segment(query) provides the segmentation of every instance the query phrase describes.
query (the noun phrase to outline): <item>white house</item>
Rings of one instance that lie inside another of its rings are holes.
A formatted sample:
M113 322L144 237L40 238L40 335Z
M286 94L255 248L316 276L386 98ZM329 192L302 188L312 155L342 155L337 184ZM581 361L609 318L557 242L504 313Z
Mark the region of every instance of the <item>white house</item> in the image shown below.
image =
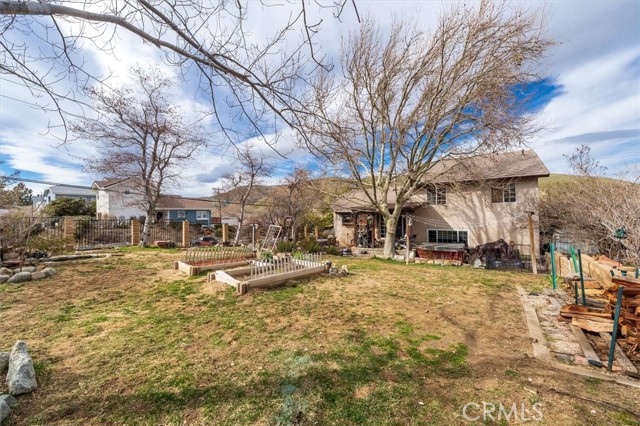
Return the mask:
M107 217L125 219L136 217L146 216L146 213L142 206L141 200L141 196L130 179L122 179L112 178L96 181L92 184L91 189L96 195L96 212L98 217L107 218Z

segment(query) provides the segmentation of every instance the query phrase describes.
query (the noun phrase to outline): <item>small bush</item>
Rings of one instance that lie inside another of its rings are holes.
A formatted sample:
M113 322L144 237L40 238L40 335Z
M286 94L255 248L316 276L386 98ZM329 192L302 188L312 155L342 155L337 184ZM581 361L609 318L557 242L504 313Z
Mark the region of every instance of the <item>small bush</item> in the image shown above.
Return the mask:
M260 258L261 260L266 261L272 261L273 259L273 254L272 252L268 250L263 250L260 256Z
M340 250L335 246L328 246L327 248L326 246L325 253L328 255L333 255L335 256L340 255Z
M307 240L302 240L298 242L298 246L299 250L304 252L311 253L319 253L322 251L322 247L313 239L305 239Z
M292 242L288 241L280 241L279 243L278 241L276 248L278 253L290 253L294 251L295 247L295 246Z

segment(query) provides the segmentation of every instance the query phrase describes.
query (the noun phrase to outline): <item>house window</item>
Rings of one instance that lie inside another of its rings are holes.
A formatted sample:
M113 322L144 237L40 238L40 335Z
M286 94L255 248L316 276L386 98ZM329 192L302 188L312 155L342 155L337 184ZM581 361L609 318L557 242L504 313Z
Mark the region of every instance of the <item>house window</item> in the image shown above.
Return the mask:
M504 185L493 187L491 189L491 193L492 203L505 203L516 202L516 187L515 183L510 183Z
M428 243L461 243L468 244L468 231L464 230L444 230L428 229Z
M447 194L446 187L430 186L427 189L427 200L428 204L433 205L446 205L446 198Z
M177 213L177 218L181 219L186 217L186 214L184 210L178 210Z
M343 226L353 226L354 222L353 221L353 215L349 213L345 214L341 214L341 222Z
M196 220L208 220L209 216L207 211L196 211Z

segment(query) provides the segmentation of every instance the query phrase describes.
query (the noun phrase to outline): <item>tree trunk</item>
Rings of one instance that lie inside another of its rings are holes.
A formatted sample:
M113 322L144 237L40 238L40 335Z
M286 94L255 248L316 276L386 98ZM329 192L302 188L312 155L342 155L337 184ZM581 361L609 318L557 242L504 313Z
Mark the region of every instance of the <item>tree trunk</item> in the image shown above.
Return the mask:
M392 258L396 254L395 250L396 228L397 218L392 214L389 218L385 218L386 233L385 238L383 254L383 258Z
M244 222L239 220L238 223L235 236L234 239L233 245L236 246L239 244L239 241L241 233L243 223Z
M139 247L148 247L151 234L151 229L153 218L155 214L155 207L152 209L147 209L146 213L146 217L144 223L142 235L139 243Z
M144 222L142 235L140 239L139 246L140 247L148 247L151 233L151 223L152 221L150 216L147 212L147 216Z

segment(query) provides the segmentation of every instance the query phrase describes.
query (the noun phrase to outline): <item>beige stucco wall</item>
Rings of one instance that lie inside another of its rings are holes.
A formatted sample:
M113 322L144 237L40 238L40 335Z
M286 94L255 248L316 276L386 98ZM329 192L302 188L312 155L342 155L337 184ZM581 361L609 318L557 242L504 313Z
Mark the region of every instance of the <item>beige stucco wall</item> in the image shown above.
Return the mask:
M447 189L447 205L433 205L417 208L414 214L418 219L414 221L412 233L416 235L416 243L427 242L427 229L442 229L465 230L469 231L469 247L500 239L517 244L529 246L529 235L526 211L532 209L538 193L538 183L537 178L526 178L515 181L516 187L516 202L510 203L492 203L490 185L482 187L476 185ZM342 226L340 215L334 215L334 227L337 239L341 246L350 245L350 241L353 237L353 226L346 227ZM535 244L539 249L539 237L537 216L533 215ZM527 248L523 248L522 253L527 254Z

